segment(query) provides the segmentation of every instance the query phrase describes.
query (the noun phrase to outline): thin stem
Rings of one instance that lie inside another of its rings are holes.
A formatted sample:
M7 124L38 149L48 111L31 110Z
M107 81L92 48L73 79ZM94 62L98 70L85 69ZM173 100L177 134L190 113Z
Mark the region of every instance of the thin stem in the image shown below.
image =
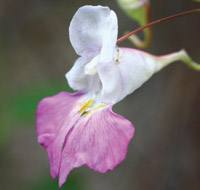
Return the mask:
M199 12L200 12L200 8L196 9L194 9L190 10L175 14L176 15L173 15L159 19L151 22L147 24L132 31L119 38L117 41L117 43L119 43L125 40L131 36L137 33L142 31L146 28L148 28L156 24L162 23L163 22L167 22L176 18L192 14Z
M143 49L147 48L151 45L152 39L152 29L150 28L148 28L143 31L144 33L144 40L140 39L140 37L136 35L132 35L128 38L130 41L131 42L138 48ZM147 22L147 23L151 22L151 6L149 1L147 1L144 6L146 13L145 11L146 15L145 14Z
M177 61L181 61L182 62L192 69L196 71L200 71L200 64L197 63L192 60L192 59L183 48L182 50L181 50L177 52L162 56L156 57L156 60L158 64L157 65L156 71L158 72L158 71L162 69L168 65Z

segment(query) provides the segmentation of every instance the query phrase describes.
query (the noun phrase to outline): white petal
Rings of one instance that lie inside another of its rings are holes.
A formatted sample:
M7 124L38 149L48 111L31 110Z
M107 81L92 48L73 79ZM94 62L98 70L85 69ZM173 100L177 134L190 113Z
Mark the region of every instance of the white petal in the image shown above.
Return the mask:
M70 25L69 30L69 34L71 43L75 50L78 55L85 56L92 55L94 58L98 54L102 53L106 59L110 57L114 50L116 44L118 27L116 14L107 7L97 6L84 6L79 8L72 19Z
M109 18L106 19L105 23L105 27L103 32L102 41L103 39L103 44L100 55L100 61L102 61L107 62L112 60L115 53L116 47L117 38L118 32L118 22L117 17L114 11L111 11L110 14Z
M100 89L101 84L97 75L86 75L84 72L86 62L87 63L91 61L91 58L85 57L81 57L77 59L70 71L65 74L67 75L65 75L69 85L72 89L80 91L94 93Z
M118 67L120 71L123 82L124 88L124 96L125 96L131 93L137 89L151 77L156 71L156 62L155 57L151 55L142 51L136 50L137 49L120 48L119 55L119 62Z
M86 64L84 72L86 73L84 74L92 75L96 74L97 70L97 66L99 62L99 57L100 57L98 54L97 56L93 58L90 62Z
M105 103L112 104L116 103L123 99L126 96L134 91L138 88L152 76L156 71L156 62L154 57L144 52L137 50L125 48L120 48L118 57L118 61L112 63L100 65L98 68L98 72L100 79L102 83L102 88L100 100Z
M102 64L98 67L98 72L102 86L102 88L100 94L100 100L98 101L108 104L113 104L117 102L118 102L119 98L122 97L123 91L123 86L120 72L117 66L114 62L109 62L111 63L106 62L108 63Z

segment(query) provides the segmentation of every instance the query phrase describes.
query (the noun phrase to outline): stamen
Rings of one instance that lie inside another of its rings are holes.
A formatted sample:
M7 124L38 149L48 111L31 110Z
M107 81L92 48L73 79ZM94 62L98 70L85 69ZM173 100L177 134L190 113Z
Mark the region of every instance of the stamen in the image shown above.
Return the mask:
M90 114L91 114L96 111L100 109L102 109L106 107L107 105L103 103L101 103L95 104L95 100L94 99L90 99L86 101L81 107L79 111L80 115L83 116Z
M86 101L80 109L79 111L81 115L84 115L86 111L89 107L93 105L94 101L93 99L88 99L90 100Z
M91 108L89 108L82 113L81 116L85 116L93 113L98 110L105 108L107 105L103 103L99 104Z

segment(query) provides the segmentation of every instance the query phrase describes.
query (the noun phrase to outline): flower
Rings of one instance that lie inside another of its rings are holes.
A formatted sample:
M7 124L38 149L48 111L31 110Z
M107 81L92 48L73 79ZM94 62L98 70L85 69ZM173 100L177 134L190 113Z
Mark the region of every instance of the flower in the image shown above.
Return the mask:
M130 121L112 111L112 106L137 89L155 73L170 63L186 56L185 52L183 51L164 56L158 57L149 54L138 50L126 48L120 48L116 46L118 29L117 17L115 13L107 7L97 6L82 6L76 13L72 19L70 24L69 31L70 40L72 45L79 57L72 68L66 75L69 85L78 92L73 93L63 92L53 96L45 98L38 104L36 122L36 126L38 141L44 148L47 151L50 164L50 173L53 178L59 177L59 186L63 185L72 169L85 165L94 170L103 173L113 169L121 162L125 159L127 153L128 145L134 134L134 128Z

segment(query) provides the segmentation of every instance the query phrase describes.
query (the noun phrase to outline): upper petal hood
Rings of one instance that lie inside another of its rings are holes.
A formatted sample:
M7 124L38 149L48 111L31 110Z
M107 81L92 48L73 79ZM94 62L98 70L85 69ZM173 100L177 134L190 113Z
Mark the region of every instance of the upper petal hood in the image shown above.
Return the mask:
M102 53L104 58L109 59L113 55L116 44L118 31L118 27L117 18L116 14L107 7L97 6L84 6L79 8L73 17L70 24L69 31L69 35L71 43L75 50L78 55L83 56L87 56L92 55L93 57L101 53Z
M108 62L104 61L100 62L97 66L97 73L94 75L88 75L84 74L85 62L85 58L79 58L78 60L72 68L66 75L67 78L70 85L73 89L84 91L88 93L97 95L97 101L108 104L114 104L118 102L124 98L124 97L133 92L149 79L158 69L160 65L158 61L155 56L149 54L139 50L126 48L119 48L117 52L116 58Z
M155 72L155 59L148 54L137 50L125 48L116 48L117 34L117 19L116 14L107 7L97 6L82 6L76 13L72 19L69 30L70 32L70 39L73 46L77 53L81 56L70 71L68 72L66 76L70 85L73 89L82 91L96 95L99 102L102 102L108 104L114 104L118 102L138 88L152 76Z
M99 64L98 68L98 72L100 80L102 84L102 88L99 102L100 101L109 104L114 104L120 101L126 96L134 91L138 88L152 76L156 71L156 66L157 62L153 56L144 52L138 50L126 48L119 48L117 59L111 63Z

